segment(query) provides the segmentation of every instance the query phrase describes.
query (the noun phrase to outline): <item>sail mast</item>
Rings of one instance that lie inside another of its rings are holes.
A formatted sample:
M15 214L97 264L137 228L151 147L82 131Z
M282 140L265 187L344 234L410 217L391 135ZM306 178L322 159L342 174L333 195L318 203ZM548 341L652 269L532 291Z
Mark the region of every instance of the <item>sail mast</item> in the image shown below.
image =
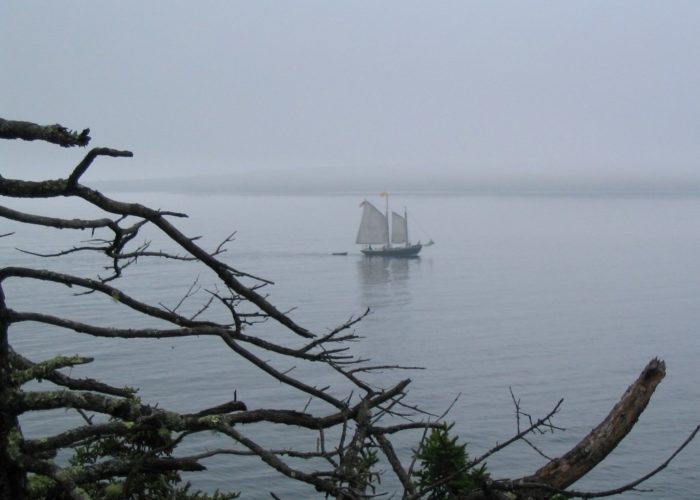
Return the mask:
M387 235L391 234L390 230L389 215L389 197L388 192L384 191L379 195L385 197L385 211L386 227ZM391 241L389 238L388 245L391 246Z
M403 223L404 223L405 236L406 240L405 245L407 248L410 244L410 242L408 230L408 226L407 211L406 207L404 207L404 219Z

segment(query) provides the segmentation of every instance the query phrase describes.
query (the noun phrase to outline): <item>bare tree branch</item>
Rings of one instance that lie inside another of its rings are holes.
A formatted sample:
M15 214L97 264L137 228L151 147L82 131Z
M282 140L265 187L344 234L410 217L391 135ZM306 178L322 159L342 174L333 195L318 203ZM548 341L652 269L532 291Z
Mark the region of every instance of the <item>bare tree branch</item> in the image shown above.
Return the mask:
M71 131L64 127L58 124L41 126L30 122L7 120L0 117L0 138L5 139L21 139L27 141L41 140L65 147L80 146L86 146L90 140L89 134L91 130L85 129L81 132Z
M133 153L129 151L123 151L107 148L93 148L75 168L67 180L67 187L70 189L76 186L80 178L87 170L98 156L123 157L132 157Z
M29 224L39 225L61 229L80 229L78 230L101 228L106 227L116 231L118 230L117 224L108 218L93 220L71 219L66 219L28 214L4 207L0 205L0 216L7 219Z
M550 462L529 477L525 478L525 482L532 482L549 484L555 488L564 489L582 477L609 454L630 431L649 402L657 386L665 376L665 363L655 357L644 369L637 380L629 387L620 400L613 408L607 417L571 450L561 457Z

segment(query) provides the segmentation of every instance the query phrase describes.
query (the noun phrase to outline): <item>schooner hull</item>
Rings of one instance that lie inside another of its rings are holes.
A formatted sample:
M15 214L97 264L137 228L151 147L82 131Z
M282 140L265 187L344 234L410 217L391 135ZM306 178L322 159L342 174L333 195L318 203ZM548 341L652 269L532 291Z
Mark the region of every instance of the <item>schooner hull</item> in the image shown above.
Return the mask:
M373 256L405 258L409 258L416 257L422 248L421 243L404 247L395 247L371 248L362 249L361 252L366 256Z

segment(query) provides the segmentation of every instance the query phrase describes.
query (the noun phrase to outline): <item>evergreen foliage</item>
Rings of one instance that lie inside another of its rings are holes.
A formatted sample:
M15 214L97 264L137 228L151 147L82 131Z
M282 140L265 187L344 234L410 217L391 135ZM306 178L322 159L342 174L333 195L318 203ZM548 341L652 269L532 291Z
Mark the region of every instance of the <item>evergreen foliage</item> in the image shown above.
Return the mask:
M430 489L428 499L456 499L479 487L486 475L485 465L477 469L468 469L469 458L466 448L466 443L458 444L458 436L450 437L450 431L454 424L445 427L433 429L423 442L415 457L420 461L420 469L415 472L417 479L417 484L420 490Z

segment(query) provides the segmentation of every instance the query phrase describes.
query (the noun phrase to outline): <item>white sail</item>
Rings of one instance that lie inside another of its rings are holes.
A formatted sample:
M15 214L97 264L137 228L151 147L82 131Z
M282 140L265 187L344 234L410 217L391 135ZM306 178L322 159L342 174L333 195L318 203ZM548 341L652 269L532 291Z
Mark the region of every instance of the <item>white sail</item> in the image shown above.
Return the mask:
M392 212L391 242L395 244L403 244L408 243L408 239L407 222L405 217L400 215L395 212Z
M370 203L367 201L363 201L363 212L361 221L356 240L357 244L380 244L384 245L389 243L388 224L386 216Z

